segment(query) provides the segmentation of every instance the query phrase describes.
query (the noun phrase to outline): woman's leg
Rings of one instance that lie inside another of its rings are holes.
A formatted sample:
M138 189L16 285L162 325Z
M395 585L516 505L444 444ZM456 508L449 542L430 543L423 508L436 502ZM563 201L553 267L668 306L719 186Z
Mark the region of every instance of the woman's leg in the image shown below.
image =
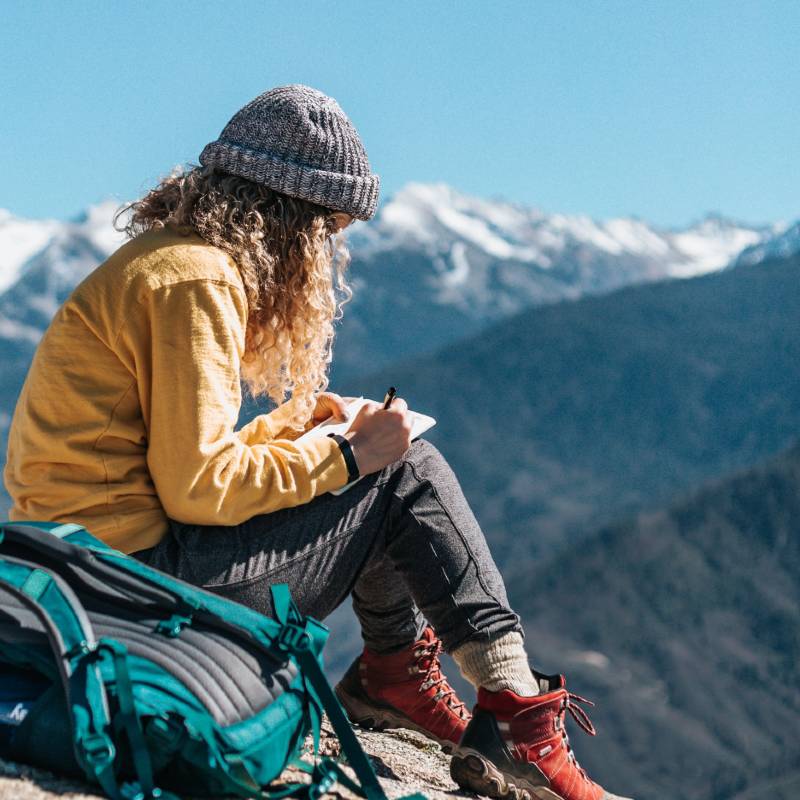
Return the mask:
M567 691L563 676L532 675L523 650L519 619L508 606L505 590L482 533L447 462L429 442L417 439L402 459L365 478L341 496L324 495L303 506L275 512L232 527L173 525L170 533L156 548L136 554L151 565L270 614L269 584L286 581L302 611L323 619L352 592L367 648L336 689L354 718L415 727L447 745L460 744L450 770L460 786L501 799L517 794L517 789L564 800L616 800L579 768L566 736L565 720L568 709L588 732L595 732L584 715L574 709L578 698ZM462 707L438 669L437 644L428 628L420 639L424 614L466 675L478 688L478 702L468 726Z
M467 679L497 682L526 694L537 689L523 648L519 619L508 606L505 590L482 533L452 471L438 450L426 440L415 440L402 459L365 478L341 496L325 494L304 505L259 516L240 525L228 527L172 524L169 535L153 549L136 555L153 566L271 615L270 584L287 583L301 612L324 620L351 592L366 648L336 687L337 694L353 720L377 727L410 727L422 731L449 749L459 742L470 716L440 671L438 656L440 647L452 652Z
M427 617L449 651L468 641L495 638L512 631L521 632L518 616L509 608L504 586L479 527L447 462L432 444L418 438L402 459L365 478L341 496L325 494L304 505L263 515L233 527L172 524L170 533L154 548L136 555L156 567L266 613L271 613L269 584L287 582L301 611L324 620L352 591L366 646L379 653L398 649L417 639Z
M387 598L382 581L393 565L423 615L432 625L448 653L468 640L495 638L509 631L521 632L518 616L510 609L503 582L489 551L482 531L464 496L455 474L439 451L426 440L416 440L404 458L393 467L387 487L390 493L386 522L381 532L376 556L359 577L353 592L354 608L363 626L376 629L383 623L378 612L385 607L382 598Z

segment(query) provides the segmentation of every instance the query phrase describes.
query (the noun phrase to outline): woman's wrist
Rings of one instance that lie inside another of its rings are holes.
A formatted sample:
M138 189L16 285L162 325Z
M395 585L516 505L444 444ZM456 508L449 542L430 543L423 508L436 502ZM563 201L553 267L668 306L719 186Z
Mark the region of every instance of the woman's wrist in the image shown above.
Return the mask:
M340 434L332 433L327 435L336 441L342 453L348 472L348 483L358 479L361 475L354 451L349 440Z

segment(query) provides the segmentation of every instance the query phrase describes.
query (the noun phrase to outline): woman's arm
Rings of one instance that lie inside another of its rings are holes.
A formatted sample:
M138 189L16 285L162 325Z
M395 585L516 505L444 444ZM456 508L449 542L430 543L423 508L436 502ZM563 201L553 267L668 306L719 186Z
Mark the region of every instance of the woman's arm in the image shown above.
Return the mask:
M312 419L307 422L305 428L300 430L290 427L287 423L291 415L291 399L279 406L271 412L258 415L236 432L240 439L247 445L259 444L274 439L282 439L295 440L315 424Z
M120 337L121 346L128 347L133 360L148 439L147 464L165 513L179 521L200 524L234 525L259 514L308 502L317 495L346 484L348 471L337 443L324 437L302 442L282 439L252 443L234 431L241 402L239 370L244 344L247 307L242 290L223 281L198 278L151 290L141 301L140 313L128 321Z

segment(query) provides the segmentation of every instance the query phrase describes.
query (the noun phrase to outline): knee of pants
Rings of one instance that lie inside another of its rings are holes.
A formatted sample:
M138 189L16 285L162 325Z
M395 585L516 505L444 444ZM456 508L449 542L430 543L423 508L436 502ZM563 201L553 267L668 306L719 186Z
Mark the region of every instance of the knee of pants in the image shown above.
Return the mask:
M423 438L419 438L414 440L402 460L411 463L419 474L429 478L439 474L450 474L452 471L446 459L436 447L429 441Z

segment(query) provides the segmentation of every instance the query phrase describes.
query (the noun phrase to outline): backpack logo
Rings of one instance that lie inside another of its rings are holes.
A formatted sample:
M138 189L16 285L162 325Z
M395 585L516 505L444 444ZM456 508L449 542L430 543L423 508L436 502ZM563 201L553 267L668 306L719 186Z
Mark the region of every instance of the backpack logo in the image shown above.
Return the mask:
M17 725L21 724L27 716L29 710L24 703L18 702L10 710L8 706L4 709L0 709L0 721L4 721L8 724Z

